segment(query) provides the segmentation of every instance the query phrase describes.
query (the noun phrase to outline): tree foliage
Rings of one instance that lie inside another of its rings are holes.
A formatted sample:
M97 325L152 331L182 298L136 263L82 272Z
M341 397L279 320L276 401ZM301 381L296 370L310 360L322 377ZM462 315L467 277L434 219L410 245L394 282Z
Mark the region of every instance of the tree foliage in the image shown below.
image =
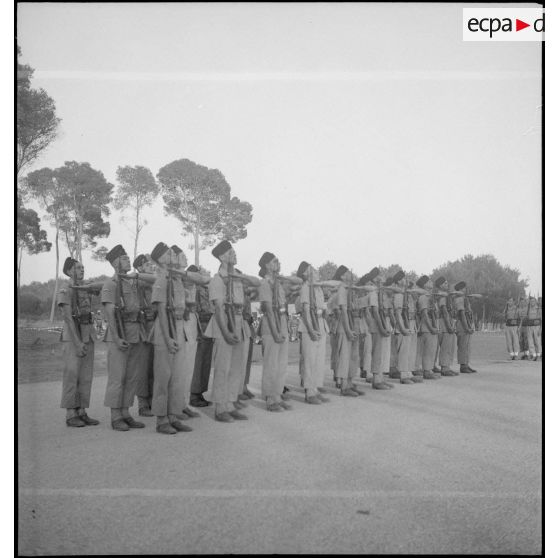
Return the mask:
M226 238L232 242L246 237L246 225L252 221L252 207L248 202L244 202L235 197L231 198L231 189L222 173L216 169L210 169L186 159L180 159L168 164L160 169L157 176L160 185L166 213L175 217L182 223L183 234L192 235L195 254L195 264L199 265L199 252L220 239Z
M60 121L56 114L56 107L53 99L48 95L44 89L33 89L30 82L34 71L30 66L19 63L21 52L18 45L17 51L18 57L17 72L17 151L16 173L18 177L22 169L34 162L44 150L56 137Z
M126 166L117 168L117 178L118 186L116 194L114 198L114 207L118 210L128 210L132 213L134 220L133 234L134 242L134 259L137 255L137 248L139 236L141 231L147 222L142 215L144 208L153 204L159 192L159 187L150 170L142 166ZM124 216L122 221L127 222Z

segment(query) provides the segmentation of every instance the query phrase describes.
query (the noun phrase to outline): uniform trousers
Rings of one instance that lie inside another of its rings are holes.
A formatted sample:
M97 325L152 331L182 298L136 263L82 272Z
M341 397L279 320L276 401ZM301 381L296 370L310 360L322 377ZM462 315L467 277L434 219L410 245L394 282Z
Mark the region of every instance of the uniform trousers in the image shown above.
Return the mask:
M394 341L392 345L392 350L395 350L395 365L401 374L401 378L409 378L411 375L409 352L411 345L411 335L396 334L391 336Z
M391 337L390 358L389 369L392 370L398 369L398 339L397 339L399 335L394 333Z
M334 378L338 377L337 376L338 355L337 344L337 332L333 333L330 333L331 357L330 355L330 367L334 373Z
M253 337L250 336L248 344L248 348L246 366L244 382L244 386L249 384L251 369L252 358L253 352L254 341Z
M287 338L283 343L277 343L271 334L265 334L262 336L263 354L262 387L262 395L264 399L274 403L280 403L287 372L289 343Z
M359 361L359 340L358 335L354 341L349 340L342 327L337 334L337 368L336 377L341 380L346 379L350 380L355 377L358 369Z
M454 358L455 350L455 334L447 332L441 332L439 335L439 360L440 366L446 368L450 368Z
M457 360L460 365L468 365L470 358L470 346L471 338L472 334L462 331L458 331L457 336Z
M432 371L434 365L438 340L438 334L427 332L420 332L418 342L420 346L421 356L421 367L423 371Z
M539 341L536 330L540 327L538 326L522 326L522 334L524 338L524 347L523 351L527 354L528 353L534 356L538 354L543 351L539 347Z
M415 359L414 368L415 371L421 371L422 369L422 358L423 348L421 340L421 335L418 331L416 334L417 342Z
M250 345L251 337L247 336L240 341L243 346L241 369L239 376L238 392L237 390L238 395L242 394L246 383L247 365L248 356L250 351Z
M141 398L150 405L151 403L153 392L153 384L154 378L153 374L154 356L154 348L152 343L142 341L139 343L140 347L140 356L138 360L138 375L136 395L138 399Z
M371 370L372 374L380 374L389 372L389 367L391 348L391 336L383 336L379 333L373 332L375 333L371 333L372 342L371 353Z
M214 340L213 338L201 337L198 341L195 356L194 370L190 387L190 393L198 395L205 393L208 390L212 359Z
M211 394L211 400L216 404L216 414L234 410L233 402L237 401L238 397L238 386L244 377L245 371L245 345L242 332L242 316L235 315L236 332L240 332L240 342L234 345L230 345L222 338L215 338L213 349L213 365L214 371L213 384Z
M134 398L137 391L138 375L141 365L143 347L141 342L135 343L129 343L128 348L124 350L119 349L116 343L112 342L107 342L108 348L107 354L108 372L108 377L104 402L105 406L113 409L128 408L133 406Z
M63 342L63 359L64 363L61 404L59 407L69 409L82 408L84 409L89 407L93 373L94 349L94 343L90 341L85 344L87 348L87 354L83 357L77 357L75 347L72 342Z
M505 335L507 350L510 356L518 355L520 348L519 343L518 326L505 326Z
M317 395L318 377L318 372L320 367L318 359L318 352L319 340L312 340L310 336L307 332L300 332L300 341L301 361L300 371L302 379L302 384L305 389L308 396Z
M361 366L364 372L370 373L372 364L372 333L368 332L363 335L363 356Z
M184 384L185 388L184 397L184 403L183 410L189 400L189 394L195 367L197 348L197 343L198 327L196 315L190 312L188 320L184 320L184 328L186 336L186 350L184 358L185 367Z
M154 383L152 405L151 407L152 413L158 417L181 414L184 407L184 396L186 385L185 374L186 344L183 340L179 345L179 350L173 354L169 352L166 345L154 345Z

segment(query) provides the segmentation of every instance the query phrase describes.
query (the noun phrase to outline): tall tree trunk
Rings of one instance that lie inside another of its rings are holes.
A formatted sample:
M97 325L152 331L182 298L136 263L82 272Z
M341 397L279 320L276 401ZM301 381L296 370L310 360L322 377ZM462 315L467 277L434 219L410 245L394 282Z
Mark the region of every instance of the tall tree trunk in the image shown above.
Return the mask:
M21 266L23 251L23 247L22 245L19 249L17 268L17 316L19 320L20 314L20 288L21 270Z
M199 233L197 229L196 229L194 233L194 239L195 259L195 264L199 269L199 254L200 250L199 245Z
M56 298L58 290L59 268L59 228L57 223L56 225L56 234L55 238L56 256L56 264L55 283L52 302L51 307L50 320L51 324L54 320L54 316L56 304Z
M76 236L76 259L82 264L82 243L83 225L81 216L78 217Z
M139 209L139 202L136 207L136 229L134 243L134 261L137 256L137 248L139 233L140 232L139 225L140 210Z

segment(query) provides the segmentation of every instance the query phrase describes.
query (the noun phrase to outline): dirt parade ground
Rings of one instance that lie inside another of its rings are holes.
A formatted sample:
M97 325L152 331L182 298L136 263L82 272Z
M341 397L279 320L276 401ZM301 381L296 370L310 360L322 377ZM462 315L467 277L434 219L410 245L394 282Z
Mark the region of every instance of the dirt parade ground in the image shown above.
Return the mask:
M374 391L360 379L365 395L357 398L341 397L334 387L330 370L326 375L331 402L317 406L305 405L296 363L297 342L292 344L288 378L294 410L269 414L261 398L261 367L257 350L249 388L258 396L248 404L249 420L226 424L215 422L212 407L201 409L202 416L188 421L194 432L165 436L155 433L155 418L142 418L147 428L125 432L111 431L108 411L102 405L106 382L103 370L107 356L98 354L89 415L102 421L98 427L67 428L60 405L61 377L56 342L31 340L20 347L18 401L19 553L23 555L54 554L187 554L324 553L541 554L542 363L506 360L503 336L492 334L475 334L472 365L480 372L407 386L394 381L394 390Z

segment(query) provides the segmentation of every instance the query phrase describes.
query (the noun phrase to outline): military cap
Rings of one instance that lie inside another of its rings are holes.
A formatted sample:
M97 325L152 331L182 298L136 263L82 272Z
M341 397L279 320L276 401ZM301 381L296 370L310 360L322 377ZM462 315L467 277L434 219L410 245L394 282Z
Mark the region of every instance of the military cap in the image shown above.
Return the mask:
M423 288L426 283L428 282L429 278L427 275L423 275L416 281L416 285L421 288Z
M159 242L155 247L151 253L151 259L155 261L159 261L158 260L163 254L169 250L169 247L163 242Z
M63 273L68 276L69 276L69 272L72 267L77 263L80 263L75 259L71 257L67 257L63 265Z
M369 280L374 280L380 273L380 269L377 267L375 267L369 272L368 277L369 275Z
M178 254L183 253L183 250L179 247L176 245L172 245L171 248L176 255L180 255Z
M348 270L348 268L346 266L342 265L340 265L337 269L333 277L333 280L340 280L340 279Z
M147 262L149 261L148 257L144 254L139 254L136 258L133 263L133 268L138 269Z
M299 278L303 278L303 275L306 271L310 265L308 262L304 261L302 261L299 265L296 274Z
M401 270L400 270L396 272L396 273L393 277L393 282L396 283L400 281L405 277L405 273Z
M186 271L193 272L199 272L199 268L196 266L192 264L186 270Z
M369 274L366 274L362 276L357 283L358 286L364 286L369 280Z
M443 276L441 276L437 278L434 283L436 287L440 288L446 281L446 278Z
M260 267L264 268L266 264L273 260L276 256L272 253L266 251L261 257L258 263L259 266L260 264Z
M113 262L119 257L127 254L125 250L122 246L121 244L118 244L109 251L106 255L106 260L107 260L111 263Z
M458 290L459 291L463 290L466 286L466 282L464 281L460 281L454 286L454 290Z
M388 276L384 282L384 286L388 286L392 285L394 281L393 277L390 276L389 278Z
M218 258L232 248L232 247L231 243L227 240L223 240L212 249L212 255L218 259Z

